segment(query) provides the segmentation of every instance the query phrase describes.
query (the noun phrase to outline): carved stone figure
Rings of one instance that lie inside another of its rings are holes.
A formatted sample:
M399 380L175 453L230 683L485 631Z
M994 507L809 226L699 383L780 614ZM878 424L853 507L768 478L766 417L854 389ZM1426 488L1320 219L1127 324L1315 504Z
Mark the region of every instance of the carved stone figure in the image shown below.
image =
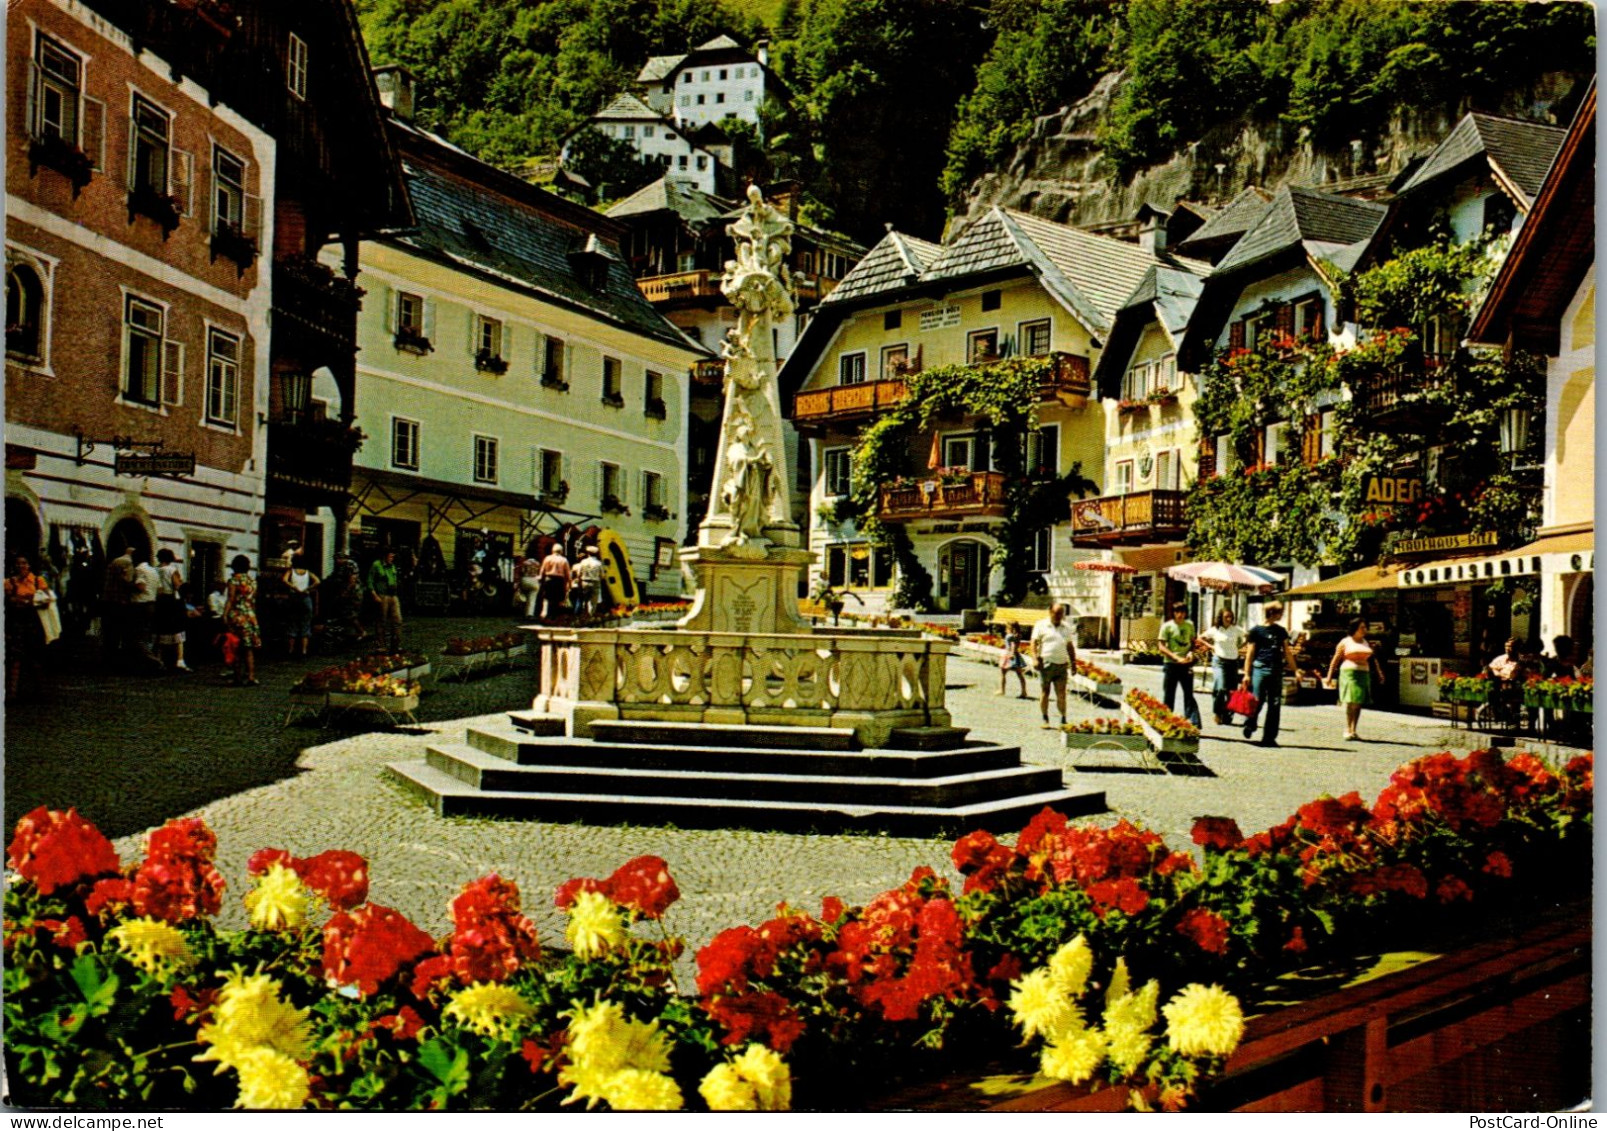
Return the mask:
M764 537L763 528L768 517L775 481L771 452L763 440L755 435L752 420L744 415L734 419L731 438L726 453L728 474L721 487L721 501L733 520L735 529L722 543L726 546L746 546Z

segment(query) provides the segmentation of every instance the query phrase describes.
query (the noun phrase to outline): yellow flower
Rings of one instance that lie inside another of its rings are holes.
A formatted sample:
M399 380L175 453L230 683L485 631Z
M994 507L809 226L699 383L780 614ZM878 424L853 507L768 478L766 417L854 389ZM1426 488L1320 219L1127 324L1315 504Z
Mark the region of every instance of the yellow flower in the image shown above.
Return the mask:
M700 1084L698 1090L708 1107L713 1111L759 1111L757 1089L743 1077L732 1063L723 1063L712 1068Z
M674 1097L663 1086L646 1079L669 1071L669 1049L664 1035L658 1031L657 1022L646 1023L626 1018L623 1008L615 1002L600 1002L574 1012L569 1027L568 1053L569 1063L560 1073L559 1082L574 1088L565 1104L586 1100L589 1108L601 1100L616 1109L647 1110L675 1110L683 1104L679 1089L665 1076ZM672 1107L656 1106L669 1103L673 1097Z
M627 1068L615 1073L610 1077L603 1097L612 1109L618 1111L672 1111L681 1109L684 1102L679 1086L670 1076L640 1068Z
M154 976L175 973L187 967L194 961L182 932L166 923L149 917L126 921L107 935L135 966Z
M274 863L257 880L255 887L246 895L244 900L252 927L261 930L291 930L300 928L306 923L312 900L312 894L292 870L279 863Z
M1172 1048L1184 1056L1228 1056L1238 1045L1244 1030L1244 1019L1238 1000L1218 986L1203 986L1196 983L1188 986L1171 999L1162 1011L1167 1021L1167 1039Z
M1139 992L1126 994L1109 1004L1104 1013L1104 1024L1110 1059L1124 1075L1132 1075L1144 1061L1154 1040L1149 1032L1155 1021L1159 987L1157 981L1151 980Z
M1063 1032L1081 1027L1082 1021L1079 1010L1060 988L1056 987L1050 967L1040 967L1012 983L1013 991L1008 1003L1016 1021L1028 1038L1038 1033L1051 1040Z
M235 1067L243 1054L255 1048L265 1047L283 1053L292 1060L301 1061L307 1058L306 1010L298 1010L279 998L280 984L264 974L246 975L237 969L226 980L213 1011L213 1022L201 1028L197 1040L211 1047L195 1060L219 1062L220 1067Z
M570 919L565 935L578 958L585 960L601 957L608 949L623 946L627 938L624 919L619 909L605 896L597 892L580 892L569 908Z
M443 1011L443 1017L455 1020L464 1027L488 1037L506 1038L520 1021L533 1015L535 1010L511 987L493 983L478 983L456 993Z
M1049 961L1049 969L1055 985L1064 993L1074 999L1082 996L1093 961L1093 956L1084 936L1079 935L1075 939L1059 948Z
M1124 957L1118 957L1114 967L1111 980L1106 993L1106 1002L1107 1006L1129 993L1130 977Z
M762 1044L751 1043L735 1061L734 1066L743 1078L752 1084L756 1091L759 1110L774 1111L790 1111L791 1089L790 1068L781 1056Z
M310 1083L306 1068L288 1056L269 1047L257 1047L242 1052L234 1066L239 1076L239 1094L235 1104L237 1108L265 1110L294 1110L305 1106L310 1090Z
M1106 1045L1103 1035L1096 1029L1082 1028L1064 1033L1045 1048L1041 1054L1040 1069L1044 1076L1077 1084L1086 1081L1102 1063L1105 1057Z

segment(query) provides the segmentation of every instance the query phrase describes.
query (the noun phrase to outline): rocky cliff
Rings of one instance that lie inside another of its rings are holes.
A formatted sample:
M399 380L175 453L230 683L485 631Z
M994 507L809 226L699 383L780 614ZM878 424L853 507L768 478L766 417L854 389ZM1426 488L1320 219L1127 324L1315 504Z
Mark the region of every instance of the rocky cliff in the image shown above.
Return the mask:
M1469 107L1443 108L1399 107L1385 129L1335 151L1318 148L1287 126L1241 120L1220 125L1183 148L1167 162L1145 168L1125 182L1117 176L1099 144L1100 130L1123 80L1122 72L1107 73L1087 96L1073 106L1035 120L1031 135L1005 168L977 179L950 224L960 227L995 203L1080 227L1118 227L1128 223L1143 202L1169 209L1179 197L1209 203L1224 201L1251 183L1272 189L1286 183L1324 187L1336 191L1376 193L1413 160L1433 149ZM1558 73L1545 76L1531 88L1511 91L1499 106L1477 108L1493 113L1566 126L1579 76Z

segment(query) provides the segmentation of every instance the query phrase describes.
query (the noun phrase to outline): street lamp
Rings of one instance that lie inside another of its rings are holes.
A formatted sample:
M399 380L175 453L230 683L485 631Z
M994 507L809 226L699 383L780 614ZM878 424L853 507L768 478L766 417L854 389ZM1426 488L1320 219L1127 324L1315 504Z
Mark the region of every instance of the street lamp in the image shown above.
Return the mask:
M1516 455L1524 451L1528 445L1528 437L1531 413L1527 407L1513 406L1503 412L1499 421L1501 451L1505 454Z

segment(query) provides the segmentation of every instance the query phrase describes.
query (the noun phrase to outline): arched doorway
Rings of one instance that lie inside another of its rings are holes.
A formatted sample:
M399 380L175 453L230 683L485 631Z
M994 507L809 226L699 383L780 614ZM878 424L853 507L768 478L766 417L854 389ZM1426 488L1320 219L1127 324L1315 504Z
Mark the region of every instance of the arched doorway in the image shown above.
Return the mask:
M1569 599L1565 624L1567 633L1574 641L1577 656L1581 659L1593 650L1594 606L1593 573L1583 573L1575 579Z
M976 607L986 595L989 575L991 570L991 551L988 545L973 539L958 539L944 545L939 552L939 595L945 599L947 611L955 612Z
M150 560L153 550L148 532L145 527L138 519L128 517L120 520L114 525L107 539L107 558L111 559L121 556L124 550L131 546L145 555L145 560Z
M42 534L38 517L28 500L15 496L8 496L5 501L5 526L4 533L7 571L11 559L18 555L26 555L36 569L40 567L40 554Z

